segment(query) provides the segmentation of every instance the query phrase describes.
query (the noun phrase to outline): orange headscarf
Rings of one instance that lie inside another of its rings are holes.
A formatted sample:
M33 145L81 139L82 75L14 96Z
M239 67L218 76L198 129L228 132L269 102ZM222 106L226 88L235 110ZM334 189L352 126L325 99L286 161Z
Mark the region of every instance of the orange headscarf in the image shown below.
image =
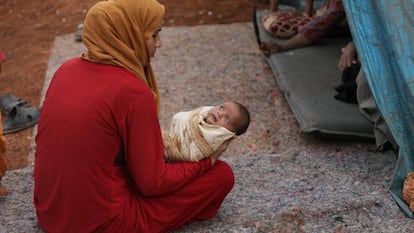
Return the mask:
M150 55L147 49L146 42L156 31L160 29L165 10L163 6L156 0L110 0L97 3L90 9L86 16L83 27L82 39L88 50L86 54L82 54L82 58L94 62L114 65L123 67L129 70L135 74L151 89L154 94L158 109L160 105L158 86L150 63Z

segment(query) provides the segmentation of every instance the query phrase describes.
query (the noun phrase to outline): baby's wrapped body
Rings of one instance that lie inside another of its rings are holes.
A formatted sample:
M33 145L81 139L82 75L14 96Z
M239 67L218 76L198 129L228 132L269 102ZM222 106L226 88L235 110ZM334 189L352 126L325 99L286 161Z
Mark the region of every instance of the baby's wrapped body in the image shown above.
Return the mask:
M163 131L163 140L166 160L170 162L191 161L197 161L206 158L219 148L222 143L236 135L234 133L223 127L216 125L209 124L205 121L208 111L214 106L204 106L191 111L183 112L179 112L174 115L171 122L169 131Z

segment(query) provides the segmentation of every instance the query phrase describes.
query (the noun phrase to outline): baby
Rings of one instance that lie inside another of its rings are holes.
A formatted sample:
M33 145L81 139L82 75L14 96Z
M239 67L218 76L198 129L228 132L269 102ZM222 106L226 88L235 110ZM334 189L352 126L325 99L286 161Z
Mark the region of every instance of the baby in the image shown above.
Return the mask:
M234 101L228 101L216 106L204 106L191 111L183 112L179 112L174 115L171 122L169 132L163 131L163 138L165 153L165 157L168 162L193 161L197 161L206 158L219 148L225 141L245 133L250 123L250 115L246 107Z

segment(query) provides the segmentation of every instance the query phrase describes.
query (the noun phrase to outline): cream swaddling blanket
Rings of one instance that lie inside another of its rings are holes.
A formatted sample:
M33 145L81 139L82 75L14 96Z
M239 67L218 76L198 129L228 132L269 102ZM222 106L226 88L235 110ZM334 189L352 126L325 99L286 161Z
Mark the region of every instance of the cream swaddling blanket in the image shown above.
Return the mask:
M169 131L163 131L163 138L166 161L197 161L209 156L220 147L220 145L228 139L232 138L236 134L225 128L220 126L209 124L205 121L208 112L213 106L204 106L191 111L176 113L172 118Z

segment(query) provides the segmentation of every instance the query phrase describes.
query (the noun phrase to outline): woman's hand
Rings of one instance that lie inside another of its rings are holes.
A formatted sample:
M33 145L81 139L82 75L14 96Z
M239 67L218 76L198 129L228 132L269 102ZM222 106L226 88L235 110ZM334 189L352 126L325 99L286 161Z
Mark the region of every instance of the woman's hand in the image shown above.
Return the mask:
M209 156L211 160L212 165L216 164L215 163L221 155L223 152L227 150L228 146L230 143L235 137L234 137L232 138L231 138L227 140L214 152Z
M349 42L346 46L341 49L342 53L338 63L338 68L341 73L342 73L344 69L351 66L353 62L354 63L357 62L357 55L355 47L353 42Z

